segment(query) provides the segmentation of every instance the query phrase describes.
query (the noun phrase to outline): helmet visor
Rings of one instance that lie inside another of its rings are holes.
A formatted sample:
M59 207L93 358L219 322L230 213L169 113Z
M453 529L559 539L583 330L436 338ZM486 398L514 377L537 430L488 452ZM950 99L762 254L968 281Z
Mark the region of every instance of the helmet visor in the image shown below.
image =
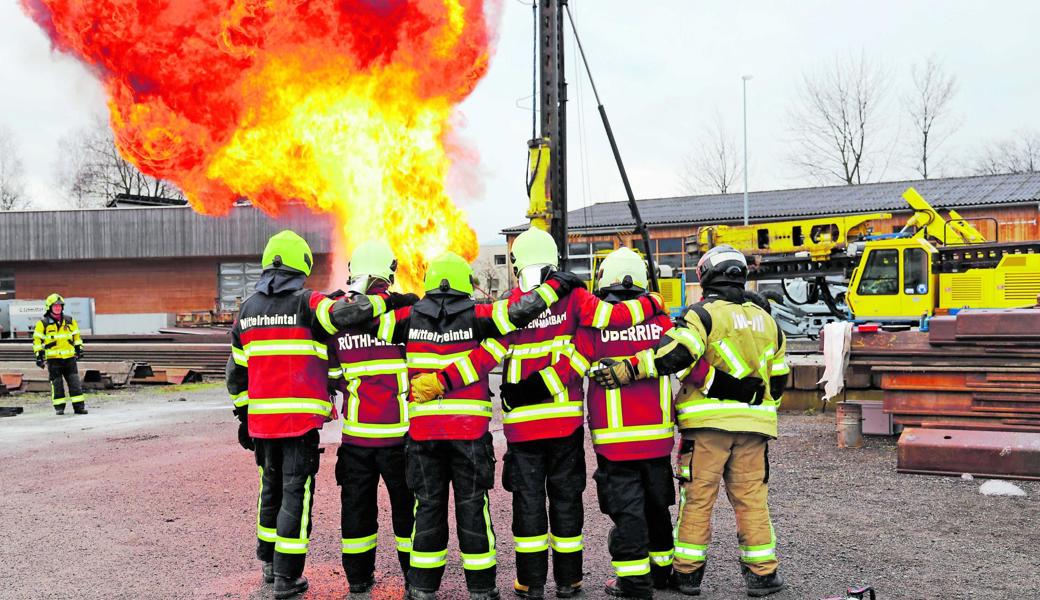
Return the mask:
M526 293L534 289L544 281L552 266L551 265L542 263L543 264L536 264L525 267L518 273L518 284L521 290Z

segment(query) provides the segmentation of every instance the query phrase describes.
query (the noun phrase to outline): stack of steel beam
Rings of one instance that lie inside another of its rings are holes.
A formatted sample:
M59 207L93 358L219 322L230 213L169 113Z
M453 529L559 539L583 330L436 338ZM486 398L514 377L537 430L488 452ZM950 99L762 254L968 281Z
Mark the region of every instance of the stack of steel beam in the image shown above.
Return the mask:
M179 343L171 341L145 342L95 342L88 339L85 343L86 358L91 361L107 362L126 361L149 364L153 369L187 369L205 376L218 376L223 374L230 351L230 342L216 343ZM31 343L24 341L0 343L0 362L19 361L31 361L33 357Z
M872 386L882 391L884 411L893 416L893 422L906 427L899 443L899 471L910 472L1040 477L1040 309L1018 309L1014 310L966 311L955 316L932 318L928 332L853 332L848 376L863 379L866 372ZM1022 451L1023 442L1030 459L1015 461L1015 454Z

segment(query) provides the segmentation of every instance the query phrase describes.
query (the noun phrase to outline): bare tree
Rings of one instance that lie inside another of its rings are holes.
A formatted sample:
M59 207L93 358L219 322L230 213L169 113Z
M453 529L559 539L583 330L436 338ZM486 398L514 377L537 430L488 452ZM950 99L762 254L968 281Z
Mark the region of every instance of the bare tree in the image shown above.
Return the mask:
M889 76L883 68L872 64L862 53L858 58L853 56L846 60L836 59L832 67L813 73L805 73L798 103L790 112L790 128L793 144L790 160L795 166L822 183L837 180L851 185L869 181L879 169L883 170L886 163L882 111L889 87Z
M912 120L916 137L916 169L922 178L929 179L929 163L935 164L935 153L941 145L958 127L960 123L952 122L944 130L936 131L935 124L937 120L947 121L950 105L957 92L957 84L955 76L946 73L938 60L933 55L922 65L915 64L912 68L913 90L904 100L906 109Z
M15 143L13 135L7 127L0 127L0 210L10 210L27 206L29 202L24 192L24 166Z
M680 178L680 184L683 191L690 194L706 192L726 194L742 173L734 136L729 132L720 113L716 111L713 120L705 126L698 147L685 158Z
M78 207L103 206L119 193L151 198L183 199L183 194L169 182L146 175L119 154L112 132L105 122L99 121L89 128L64 137L60 142L56 173L60 184L72 203Z
M1019 132L1015 138L999 141L987 146L979 157L975 159L974 164L970 169L976 174L1002 174L1031 173L1040 171L1040 132L1034 131Z

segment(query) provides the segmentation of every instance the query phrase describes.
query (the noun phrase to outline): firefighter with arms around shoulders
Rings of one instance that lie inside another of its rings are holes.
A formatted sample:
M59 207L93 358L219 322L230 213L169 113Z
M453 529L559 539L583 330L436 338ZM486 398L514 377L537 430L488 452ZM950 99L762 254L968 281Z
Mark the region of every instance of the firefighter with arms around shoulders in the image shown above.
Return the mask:
M487 377L477 378L472 364L466 369L473 377L455 385L434 373L509 331L524 326L582 282L569 273L561 273L530 292L491 304L474 304L471 266L462 258L449 252L431 261L425 276L426 296L415 305L388 313L378 320L376 335L385 342L405 345L411 381L406 469L407 484L415 495L415 519L406 589L408 598L415 600L435 599L446 564L448 548L449 485L454 493L456 526L467 587L471 600L491 600L501 597L495 584L497 559L495 536L490 514L488 490L493 487L495 458L489 427L492 411Z
M405 482L405 439L408 429L408 371L404 345L386 343L356 326L338 332L329 343L330 377L344 397L342 439L338 453L335 473L341 492L342 561L350 592L354 594L364 593L373 586L378 534L378 485L381 477L389 495L396 551L403 574L408 572L414 502L414 497ZM349 264L350 276L348 290L330 295L334 297L344 296L353 299L366 295L376 295L386 299L394 298L393 304L400 306L418 301L418 296L393 294L388 291L394 280L397 261L390 246L382 240L365 241L354 250Z
M499 362L504 361L502 393L503 421L507 446L502 477L504 487L512 493L512 529L516 552L516 578L513 591L517 597L535 599L544 597L550 549L557 597L572 597L581 593L583 574L583 496L586 484L586 467L583 422L583 393L581 377L571 378L567 360L579 328L629 327L663 307L660 300L645 295L614 304L600 300L581 284L525 327L513 330L507 337L491 341L437 375L454 385L486 378ZM532 227L514 239L511 249L514 271L520 282L510 295L529 292L558 274L559 253L551 234Z
M76 320L64 314L65 301L61 295L54 293L46 298L44 317L34 325L33 348L37 366L47 369L52 392L52 401L56 414L63 415L67 402L71 402L75 414L87 414L77 361L83 356L83 344ZM66 394L66 382L68 389Z
M601 387L616 388L646 379L682 372L704 357L711 368L701 381L684 378L674 403L682 439L676 470L683 485L676 530L674 567L678 589L686 595L699 595L711 533L711 513L722 480L736 516L741 570L750 597L767 596L786 587L777 570L776 540L768 509L768 441L777 437L777 412L789 370L785 360L785 337L760 300L744 290L748 271L745 257L730 246L716 246L702 256L696 268L704 294L703 301L689 307L655 350L632 357L601 361L602 368L592 371L592 376ZM738 400L712 393L711 382L719 372L755 386L759 390Z
M313 266L313 257L306 240L288 229L271 237L262 255L262 275L256 286L256 293L244 301L232 330L232 353L227 366L227 386L240 422L238 437L243 448L254 451L260 477L257 525L257 552L265 582L274 584L274 598L290 598L306 590L309 584L302 574L308 549L315 480L320 458L318 429L329 419L333 408L328 395L328 341L337 331L379 316L394 304L379 295L333 300L304 287Z

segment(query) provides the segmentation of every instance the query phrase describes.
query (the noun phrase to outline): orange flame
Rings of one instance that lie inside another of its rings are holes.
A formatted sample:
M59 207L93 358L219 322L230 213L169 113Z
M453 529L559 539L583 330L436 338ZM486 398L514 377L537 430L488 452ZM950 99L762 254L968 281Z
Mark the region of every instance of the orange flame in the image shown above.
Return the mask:
M399 261L398 282L406 289L419 289L428 259L449 249L471 260L478 254L475 234L444 188L452 157L447 143L454 107L469 94L488 69L489 33L482 0L21 0L26 10L48 33L57 49L73 54L92 68L108 90L112 125L120 152L147 174L177 183L197 211L223 215L240 196L273 215L290 202L303 202L313 210L334 214L339 229L341 261L362 240L383 236L395 250Z

